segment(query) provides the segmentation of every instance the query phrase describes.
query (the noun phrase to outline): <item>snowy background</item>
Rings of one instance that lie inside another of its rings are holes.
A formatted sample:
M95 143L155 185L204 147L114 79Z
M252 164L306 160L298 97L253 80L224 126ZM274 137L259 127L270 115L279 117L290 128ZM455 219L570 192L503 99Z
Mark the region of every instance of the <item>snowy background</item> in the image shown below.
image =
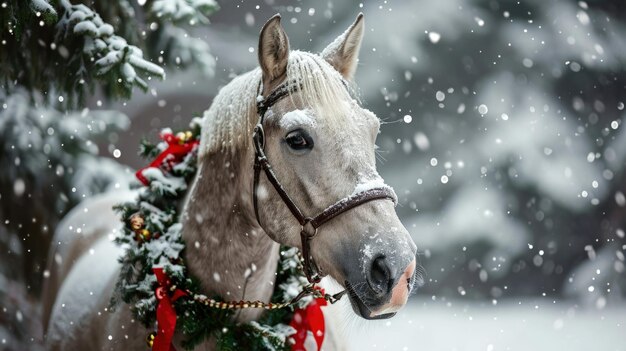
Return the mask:
M618 1L525 0L521 1L427 0L347 1L257 1L220 1L220 10L210 17L211 25L190 31L210 46L215 66L168 71L166 81L151 84L149 93L136 92L128 102L108 102L102 92L88 97L86 105L96 110L104 108L122 111L131 119L110 120L103 140L98 143L100 155L134 169L145 165L136 155L139 137L153 138L161 127L182 127L208 107L217 91L233 77L256 66L258 31L267 18L279 11L293 49L320 51L348 26L361 10L365 15L366 31L356 77L364 104L384 121L379 138L378 169L400 197L398 211L420 249L420 259L427 272L426 283L403 312L390 321L376 322L347 321L346 325L357 349L404 350L626 350L625 258L626 244L626 133L623 123L626 98L626 2ZM10 228L0 227L0 248L12 253L14 262L35 261L35 276L44 279L43 256L29 256L29 241L21 240L23 233L12 234ZM32 312L4 306L0 314L0 341L27 337L38 327L24 327L22 315ZM7 285L12 273L4 266L0 271L0 290ZM36 301L36 295L20 292L9 295ZM16 177L5 179L16 192L24 185L13 185ZM13 288L29 292L30 286Z

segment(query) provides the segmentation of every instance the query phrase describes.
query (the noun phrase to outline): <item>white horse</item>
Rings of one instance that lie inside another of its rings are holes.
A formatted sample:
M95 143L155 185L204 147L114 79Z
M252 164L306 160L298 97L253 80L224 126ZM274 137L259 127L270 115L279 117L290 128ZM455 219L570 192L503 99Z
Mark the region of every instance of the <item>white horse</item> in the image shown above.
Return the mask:
M264 123L264 151L284 189L306 215L313 216L343 198L385 186L375 167L375 141L381 123L373 113L361 107L350 94L349 83L356 69L363 30L362 16L319 55L291 50L278 15L268 21L261 31L258 51L260 67L236 78L222 89L204 116L197 173L182 208L183 238L187 246L184 259L191 274L198 278L205 294L222 296L225 300L270 300L280 244L301 248L300 234L302 227L266 176L261 175L258 190L258 221L253 204L253 169L255 150L251 136L258 117L255 101L269 95L284 82L295 82L298 89L278 101L267 111ZM123 305L111 312L107 309L120 268L117 258L123 253L111 240L123 224L110 207L135 196L130 192L101 195L85 201L70 213L59 226L49 258L49 277L44 293L44 321L47 347L52 350L146 350L145 337L150 331L134 320L128 307ZM349 299L355 313L364 318L390 317L405 304L414 284L416 246L396 215L393 201L377 199L359 205L320 227L310 244L311 255L319 269L349 290ZM323 346L325 350L346 349L345 344L334 325L338 312L326 306L327 334ZM242 322L258 319L263 310L247 309L235 317ZM215 344L209 339L195 349L212 350ZM175 334L174 343L180 350L181 335ZM256 266L251 278L245 273Z

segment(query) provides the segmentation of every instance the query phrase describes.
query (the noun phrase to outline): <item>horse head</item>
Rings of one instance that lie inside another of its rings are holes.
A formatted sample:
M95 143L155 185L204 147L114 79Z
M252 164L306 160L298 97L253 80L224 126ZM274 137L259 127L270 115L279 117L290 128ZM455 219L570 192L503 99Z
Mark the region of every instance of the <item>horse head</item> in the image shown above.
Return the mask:
M263 131L263 151L283 189L307 219L337 204L340 199L348 201L375 188L393 193L377 172L375 161L375 142L381 124L376 115L360 106L351 82L356 69L364 28L363 16L359 15L354 23L319 55L297 51L290 51L288 38L280 23L280 18L277 14L265 24L260 34L258 52L262 84L259 89L259 101L266 99L279 88L287 89L286 96L273 102L261 120ZM417 281L416 246L395 212L395 194L361 203L320 226L310 240L309 252L319 271L327 274L348 289L352 308L360 316L367 319L392 317L405 304ZM303 221L299 222L268 177L260 176L255 190L258 221L265 232L274 240L282 244L303 248Z

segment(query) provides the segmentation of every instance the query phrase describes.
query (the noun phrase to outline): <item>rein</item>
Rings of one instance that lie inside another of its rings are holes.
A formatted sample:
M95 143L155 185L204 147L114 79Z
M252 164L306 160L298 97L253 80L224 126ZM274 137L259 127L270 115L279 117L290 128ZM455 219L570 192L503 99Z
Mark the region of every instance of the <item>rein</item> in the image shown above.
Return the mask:
M310 285L305 286L299 294L292 299L286 302L275 303L269 302L264 302L259 300L251 301L246 300L232 301L221 301L207 297L206 295L198 294L188 289L182 290L196 302L211 308L235 310L251 308L258 308L268 310L280 309L295 305L305 297L310 296L315 299L319 298L323 299L332 304L336 304L348 290L344 290L332 295L324 292L324 290L318 287L313 283L308 284ZM168 289L172 294L179 288L175 285L171 285ZM303 261L302 256L298 255L301 263Z
M324 291L313 284L309 284L296 296L292 299L286 302L277 303L265 302L259 300L251 301L244 300L234 301L227 301L229 302L215 300L204 295L196 294L189 289L183 290L196 302L215 309L225 309L234 310L252 308L258 308L268 310L280 309L295 305L305 297L310 296L314 299L321 298L332 304L333 304L340 300L346 292L347 289L333 295L325 293ZM169 289L171 293L177 290L176 285L172 285Z
M313 217L306 216L300 209L289 195L278 179L265 153L264 146L265 139L263 127L266 111L283 98L297 91L301 88L299 84L290 85L288 81L275 88L266 98L257 100L257 112L259 119L253 133L253 139L255 151L254 169L253 202L255 214L258 223L262 228L259 213L258 197L257 193L260 179L260 173L262 169L267 178L300 225L301 248L303 259L303 269L309 283L314 284L319 283L324 274L316 263L312 255L310 246L312 240L317 234L317 229L339 215L370 201L387 199L397 203L397 198L393 190L388 187L381 187L373 188L342 198ZM259 84L259 96L261 96L262 84ZM345 290L338 294L339 298L347 291Z

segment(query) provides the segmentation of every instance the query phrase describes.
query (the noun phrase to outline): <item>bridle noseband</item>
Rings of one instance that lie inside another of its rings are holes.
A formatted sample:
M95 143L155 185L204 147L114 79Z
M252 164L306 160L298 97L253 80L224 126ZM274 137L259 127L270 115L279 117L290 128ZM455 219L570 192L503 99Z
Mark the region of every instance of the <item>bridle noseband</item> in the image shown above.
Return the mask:
M257 112L259 119L253 133L253 139L255 151L253 195L253 202L256 219L261 227L258 206L258 197L257 193L260 177L260 171L264 170L266 176L290 211L301 226L300 237L301 235L302 254L304 262L303 267L305 275L310 283L318 283L321 279L323 274L315 262L310 251L311 240L316 236L318 228L339 215L370 201L382 199L388 199L397 204L397 198L391 187L380 187L368 189L341 199L312 218L305 216L286 191L277 178L268 160L264 150L264 131L263 126L267 110L284 97L300 89L300 84L289 85L289 82L285 82L272 91L267 97L257 100ZM259 97L262 89L259 85Z

